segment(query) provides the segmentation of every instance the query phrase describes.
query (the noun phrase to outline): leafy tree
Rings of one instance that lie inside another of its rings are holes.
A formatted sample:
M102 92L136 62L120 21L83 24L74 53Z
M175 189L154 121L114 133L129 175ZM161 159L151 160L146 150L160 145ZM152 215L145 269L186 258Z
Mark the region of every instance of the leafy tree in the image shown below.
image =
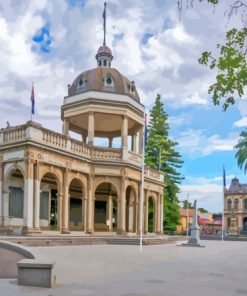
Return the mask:
M192 203L191 203L186 200L185 200L183 201L182 202L183 206L181 207L184 209L188 209L186 208L190 209L193 209L193 207Z
M244 169L245 174L247 170L247 129L246 131L242 131L240 135L241 138L239 139L238 143L235 147L236 150L237 148L237 152L235 156L236 156L238 165L240 168L240 169L244 168Z
M207 213L209 212L205 209L203 208L199 208L197 209L201 212L199 213Z
M245 1L235 0L231 0L229 3L229 7L225 13L229 20L234 13L239 13L242 20L243 27L238 29L236 28L232 28L227 31L224 44L217 44L218 55L214 56L211 51L204 51L199 59L199 63L208 67L212 70L217 70L216 81L209 87L208 91L212 96L213 103L216 105L223 103L223 110L226 111L229 106L234 104L237 98L243 97L245 88L247 85L247 64L246 60L247 46L247 30L246 26L247 16L247 4ZM178 0L178 9L180 16L183 8L183 0ZM206 0L210 4L217 5L221 0ZM194 0L187 0L187 6L193 6ZM202 3L204 0L196 0Z
M178 186L182 179L181 175L178 170L181 168L183 161L181 160L181 156L174 148L179 144L170 140L168 133L169 127L168 122L168 115L164 110L164 106L158 93L153 107L150 112L150 119L148 127L148 135L145 158L146 165L156 169L160 169L165 175L164 179L165 184L164 195L165 198L164 203L164 226L166 230L174 231L179 223L179 201L177 196L180 188Z

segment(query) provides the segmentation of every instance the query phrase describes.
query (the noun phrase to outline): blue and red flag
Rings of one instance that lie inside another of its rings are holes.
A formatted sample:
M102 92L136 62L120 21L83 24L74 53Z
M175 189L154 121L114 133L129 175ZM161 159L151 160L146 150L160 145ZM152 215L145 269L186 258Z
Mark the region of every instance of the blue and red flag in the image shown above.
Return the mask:
M35 112L35 99L34 90L34 86L32 82L31 100L31 113L34 114Z

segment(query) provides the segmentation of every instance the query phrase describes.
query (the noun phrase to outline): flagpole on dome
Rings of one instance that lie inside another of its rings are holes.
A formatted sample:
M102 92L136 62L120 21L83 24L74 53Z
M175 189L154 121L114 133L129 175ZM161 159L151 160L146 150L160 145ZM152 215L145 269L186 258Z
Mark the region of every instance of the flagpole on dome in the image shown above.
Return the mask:
M226 181L225 168L223 164L223 203L222 218L222 232L221 239L223 242L224 238L224 196L226 185Z

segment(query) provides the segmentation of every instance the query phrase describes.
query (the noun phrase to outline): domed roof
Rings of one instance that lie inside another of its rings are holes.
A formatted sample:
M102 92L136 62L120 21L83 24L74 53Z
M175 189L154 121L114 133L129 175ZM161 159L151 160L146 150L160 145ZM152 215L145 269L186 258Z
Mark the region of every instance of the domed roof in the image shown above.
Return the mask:
M96 59L97 59L101 56L105 56L105 55L110 57L112 61L113 58L111 49L107 46L105 45L101 45L103 46L100 46L96 55Z
M89 91L94 91L109 92L119 94L127 95L133 98L135 101L140 102L140 98L136 89L134 81L129 80L118 71L114 68L100 67L99 67L83 72L79 75L77 77L74 81L71 86L68 87L68 96L72 96ZM99 48L104 47L103 45ZM108 47L106 47L110 50L111 51Z

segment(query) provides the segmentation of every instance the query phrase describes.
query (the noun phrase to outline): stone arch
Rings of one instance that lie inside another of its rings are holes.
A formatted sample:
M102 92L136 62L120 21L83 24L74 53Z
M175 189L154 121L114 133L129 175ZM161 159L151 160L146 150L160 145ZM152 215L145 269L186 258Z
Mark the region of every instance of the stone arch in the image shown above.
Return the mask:
M69 173L68 182L68 186L70 186L70 183L75 179L77 179L81 184L84 192L84 196L83 197L85 198L87 194L86 195L87 191L87 180L86 176L83 175L78 173Z
M117 228L117 220L119 197L119 192L118 188L112 180L107 179L102 179L95 183L94 195L94 229L97 231L112 231Z
M20 171L24 179L25 177L25 172L22 166L18 164L12 164L14 163L10 164L10 166L5 169L7 170L4 170L4 174L3 181L4 184L8 184L8 180L10 176L11 176L13 171L18 170Z
M147 224L148 232L155 232L156 230L157 209L157 196L153 193L147 192L146 206Z
M138 192L135 187L131 184L129 184L126 186L125 193L126 204L125 217L125 224L126 222L125 228L127 232L136 232L137 230L137 206Z
M62 176L55 170L50 170L45 168L40 175L40 198L39 202L40 202L40 229L59 230L62 225L62 220L61 222L62 214L62 181L63 183Z
M59 170L52 168L54 169L50 169L46 167L44 169L43 167L40 171L39 177L39 181L41 182L43 178L46 174L49 174L53 175L56 180L59 191L58 189L59 194L60 193L62 193L62 185L61 185L63 181L63 177L61 172Z
M24 222L24 192L25 174L21 166L11 164L4 174L4 186L3 191L4 195L3 214L3 221L0 223L7 226L10 225L15 225L22 226Z
M119 187L120 189L120 184L119 180L116 180L112 178L106 178L102 177L100 178L95 180L93 186L94 184L93 188L94 187L93 193L95 196L95 192L97 188L97 187L103 183L110 183L114 186L115 186L117 193L118 198L120 198L120 192Z
M86 211L85 202L85 189L84 184L81 179L76 176L73 176L75 177L69 179L68 185L69 207L69 229L72 230L85 230L85 219L84 219L86 214L85 209Z

